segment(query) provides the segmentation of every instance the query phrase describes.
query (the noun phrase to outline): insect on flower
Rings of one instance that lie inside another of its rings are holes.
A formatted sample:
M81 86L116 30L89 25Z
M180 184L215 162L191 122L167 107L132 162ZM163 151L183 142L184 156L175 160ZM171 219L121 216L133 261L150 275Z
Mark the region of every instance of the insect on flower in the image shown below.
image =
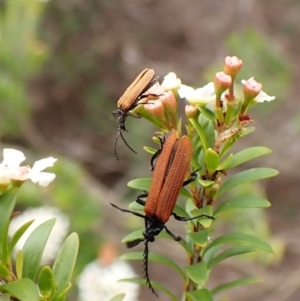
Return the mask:
M116 158L119 160L116 149L117 141L120 135L125 144L132 152L136 153L132 147L128 144L123 135L121 131L126 131L128 132L125 126L125 123L127 116L131 116L135 118L140 118L141 116L132 114L129 112L138 105L138 101L143 98L149 96L149 94L145 95L143 93L145 92L152 86L157 82L157 78L153 69L147 69L147 68L142 71L130 85L123 94L120 98L117 103L118 109L112 112L113 116L116 117L118 124L118 132L116 138L115 137L114 151Z
M189 179L185 180L189 168L192 155L192 143L188 137L184 136L179 139L177 131L173 131L166 135L162 147L159 151L159 156L156 161L149 193L142 194L137 197L136 202L144 206L145 215L129 210L120 208L113 204L112 206L122 211L131 213L145 220L145 230L143 233L144 238L131 241L127 243L127 247L131 248L139 244L140 242L145 241L145 247L143 255L144 275L150 290L157 296L155 291L151 284L148 271L148 257L149 253L148 242L154 242L156 236L164 229L176 241L182 240L182 238L173 234L165 225L172 214L178 221L186 221L203 217L214 219L213 217L205 214L193 217L182 217L173 212L178 197L182 187L190 183L195 180L197 174L193 173ZM141 199L147 197L147 202Z

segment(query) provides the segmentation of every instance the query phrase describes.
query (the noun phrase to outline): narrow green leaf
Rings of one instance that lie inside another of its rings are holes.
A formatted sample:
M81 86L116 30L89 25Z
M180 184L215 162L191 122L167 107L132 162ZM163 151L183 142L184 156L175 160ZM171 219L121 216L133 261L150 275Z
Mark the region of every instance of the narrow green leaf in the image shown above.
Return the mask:
M123 293L119 294L110 299L109 301L122 301L124 299L125 295L126 294Z
M217 197L221 195L232 188L239 185L250 182L268 178L278 175L278 171L274 169L268 168L251 168L253 169L246 170L238 173L234 175L224 183L216 193L215 197Z
M208 244L210 240L209 239L209 234L207 230L202 230L198 232L189 233L187 234L188 236L193 242L194 243L199 246L204 247Z
M191 265L184 267L185 270L191 280L197 284L201 285L203 286L207 280L208 275L207 271L207 267L206 263L202 261L193 265Z
M217 170L227 170L233 158L233 154L230 154L224 161L220 163L220 164L217 168Z
M213 122L217 121L216 120L216 116L215 113L206 107L200 106L198 107L200 111L205 117Z
M16 298L21 301L39 301L39 294L36 286L34 282L29 279L25 278L20 280L19 280L0 286L0 290L3 291L9 292L10 294Z
M150 178L138 178L140 179L135 179L128 182L127 185L129 187L136 190L147 191L149 191L152 179Z
M223 291L241 286L246 285L257 283L259 283L262 281L258 278L252 277L246 277L248 278L244 278L229 282L223 284L218 286L211 291L213 295L215 295Z
M55 261L52 269L55 282L57 289L55 296L59 296L62 292L67 292L70 286L70 283L77 256L79 247L79 236L75 233L71 233L67 238L60 249Z
M271 247L263 240L255 236L249 234L243 233L233 233L225 235L224 235L213 240L211 244L206 247L205 253L209 249L217 245L228 243L247 245L252 247L258 249L271 253L273 253L273 251Z
M143 149L148 153L152 155L156 153L157 151L157 149L150 147L144 146Z
M52 292L54 291L55 287L54 277L51 268L48 266L44 266L46 267L43 267L39 274L38 279L38 285L40 292L41 293L43 297L48 298L50 297Z
M143 238L143 233L144 229L139 229L137 230L132 232L123 238L121 242L124 243L125 243L138 239L143 239L144 237Z
M22 279L23 262L23 252L20 250L19 250L16 255L16 259L15 263L16 269L16 274L18 279Z
M200 138L201 142L204 152L205 153L207 149L207 142L205 132L204 130L200 125L196 119L192 118L189 119L189 120L193 126L196 130L196 131L198 134Z
M179 299L171 292L163 286L156 282L152 281L151 280L151 284L155 290L159 290L167 294L171 299L171 300L175 301L179 301ZM140 278L130 278L126 279L122 279L118 281L121 282L127 282L134 283L145 286L149 286L148 285L145 280L146 279Z
M205 261L207 263L211 261L215 255L219 250L221 247L221 245L215 245L215 246L208 249L205 253L203 251L202 253L203 261Z
M190 292L186 292L185 294L186 296L194 301L214 301L213 297L210 291L204 288L202 289L197 290Z
M222 252L215 257L210 260L207 265L208 267L208 269L210 269L214 266L220 262L225 260L231 257L241 255L250 253L255 251L256 250L251 247L247 247L243 246L242 247L236 246L238 247L233 247L223 252Z
M223 202L215 209L214 214L216 215L224 211L229 210L237 209L258 208L266 208L271 206L270 202L267 200L263 198L255 196L249 195L242 195Z
M144 206L139 204L135 201L133 202L131 202L128 206L130 210L137 211L144 211Z
M220 160L219 155L213 150L214 149L208 148L205 155L205 160L206 166L208 170L209 173L212 173L216 171L220 163Z
M11 274L10 276L10 272L7 268L7 267L0 263L0 277L5 279L9 281L13 280L12 279Z
M25 243L22 250L23 254L23 269L22 273L24 278L28 278L34 281L36 277L40 264L42 257L43 252L47 243L48 238L55 223L55 219L50 219L40 225L35 229L31 233Z
M150 252L149 255L149 261L158 263L163 264L170 267L180 274L181 277L185 280L186 280L186 276L183 270L171 260L167 257L161 254L154 253ZM127 253L122 255L120 258L120 259L125 260L136 260L140 261L143 260L143 252L130 252L132 253Z
M195 217L195 216L199 216L203 214L209 216L213 218L203 217L202 217L196 220L205 228L210 228L214 220L212 214L212 206L206 206L200 209L196 209L191 211L191 215Z
M202 187L207 188L208 188L212 187L215 183L215 181L207 180L198 179L198 181Z
M255 147L251 147L243 150L235 154L232 159L230 163L226 168L226 170L232 169L233 168L246 162L258 157L268 154L272 152L269 148L261 146L257 146Z
M3 264L6 265L8 261L7 247L8 229L10 220L16 201L17 191L19 190L11 188L13 189L11 189L7 190L4 194L0 195L0 210L1 214L0 223L0 257Z
M19 240L25 232L33 222L35 220L32 220L27 222L23 225L16 231L11 239L11 240L8 247L8 254L10 257L10 253L11 255L13 249Z

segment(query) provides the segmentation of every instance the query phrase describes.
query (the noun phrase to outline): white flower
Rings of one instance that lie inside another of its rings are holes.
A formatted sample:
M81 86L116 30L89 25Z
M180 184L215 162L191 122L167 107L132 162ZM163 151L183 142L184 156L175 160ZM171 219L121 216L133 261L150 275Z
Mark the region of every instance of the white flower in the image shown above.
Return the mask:
M275 99L275 96L270 96L263 91L262 91L254 98L253 102L254 101L258 103L262 103L266 101L269 102Z
M258 103L262 103L266 101L269 102L275 99L275 96L270 96L263 91L261 90L257 96L253 99L253 101ZM241 82L244 86L247 82L249 82L253 81L252 82L256 83L256 82L253 77L248 80L241 80ZM260 85L259 82L258 85Z
M165 76L163 81L161 85L166 91L170 90L174 90L180 88L181 84L181 82L180 78L177 78L177 76L174 72L170 72Z
M52 165L58 160L51 157L37 161L36 161L31 169L29 166L19 166L25 159L24 154L20 151L13 149L3 149L3 161L0 165L0 175L7 177L13 180L17 180L22 182L28 179L35 183L37 183L41 186L46 187L54 180L56 175L54 173L42 172L45 168L54 166Z
M55 258L66 236L69 229L69 221L68 217L61 212L58 208L47 206L41 206L43 207L31 208L27 209L20 214L12 218L9 229L9 236L12 237L13 235L22 225L31 220L35 220L26 231L20 239L15 247L14 252L16 254L18 250L22 249L25 242L34 229L35 229L41 224L49 219L56 218L56 221L53 227L49 237L43 254L42 261L43 265L51 263Z
M122 293L126 294L123 301L137 301L139 293L139 285L134 283L124 282L118 282L119 279L137 277L137 276L131 267L127 262L117 259L108 265L104 265L98 260L87 265L77 279L79 294L78 301L109 301L110 299L118 294Z
M181 85L180 89L178 89L178 91L180 98L186 98L189 103L193 105L205 105L215 99L216 96L213 82L208 83L208 84L201 88L195 89L191 87L185 85Z

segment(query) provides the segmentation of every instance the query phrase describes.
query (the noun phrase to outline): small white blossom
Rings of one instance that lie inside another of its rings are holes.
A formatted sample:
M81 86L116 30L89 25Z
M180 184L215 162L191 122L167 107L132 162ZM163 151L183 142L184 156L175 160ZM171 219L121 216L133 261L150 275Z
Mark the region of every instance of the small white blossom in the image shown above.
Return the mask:
M275 99L275 96L270 96L263 91L261 91L254 99L255 102L260 103L265 102L265 101L269 102Z
M185 85L181 85L180 89L178 89L178 91L180 98L186 98L189 103L193 105L205 105L215 99L216 96L213 82L211 82L201 88L195 89L191 87Z
M266 101L269 102L275 99L275 96L270 96L263 91L262 91L252 100L258 103L262 103ZM243 79L242 81L241 79L241 83L244 85L247 81ZM253 77L248 80L248 81L251 80L255 79Z
M181 81L174 72L170 72L165 76L163 81L161 85L166 91L170 90L174 90L180 88L181 84Z
M78 301L108 301L115 296L122 293L126 294L123 301L137 301L139 293L139 285L134 283L124 282L117 282L121 279L126 278L138 277L137 276L131 267L127 262L117 259L108 265L104 265L98 260L87 265L77 279L79 294Z
M67 216L61 212L58 208L54 207L46 206L40 207L27 209L23 212L12 218L9 229L9 236L12 237L15 232L24 224L31 220L35 220L34 221L22 236L17 244L14 249L14 253L16 254L18 250L22 249L23 246L30 234L41 224L49 219L56 218L56 221L49 236L43 255L42 260L43 265L51 263L55 258L66 236L69 229L69 220Z
M40 160L35 162L32 168L28 166L19 166L25 159L24 154L20 151L13 149L3 149L3 161L0 165L0 176L4 176L9 178L12 180L17 180L22 182L30 179L32 182L37 183L41 186L46 187L54 180L56 176L54 173L41 172L48 167L52 167L57 160L57 159L51 157Z

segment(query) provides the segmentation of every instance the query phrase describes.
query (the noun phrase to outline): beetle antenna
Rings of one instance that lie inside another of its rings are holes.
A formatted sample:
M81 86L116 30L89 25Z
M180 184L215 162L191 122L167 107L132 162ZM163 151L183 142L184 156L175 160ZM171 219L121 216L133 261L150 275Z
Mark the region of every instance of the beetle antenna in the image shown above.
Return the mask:
M120 129L119 127L118 132L115 138L114 147L114 153L117 160L119 160L119 158L117 154L117 143L120 133Z
M146 284L147 284L149 288L156 297L158 297L158 295L152 286L151 283L149 275L148 266L148 260L149 252L148 245L148 241L146 238L145 243L145 247L143 255L143 258L144 276L146 280Z
M123 135L121 130L119 130L120 135L122 139L125 144L133 153L137 154L137 152L128 144Z
M121 128L119 126L118 131L118 132L115 139L114 148L114 153L117 160L119 160L119 158L117 154L117 142L120 135L122 139L125 144L133 153L137 154L137 152L128 144L123 135L122 132Z

